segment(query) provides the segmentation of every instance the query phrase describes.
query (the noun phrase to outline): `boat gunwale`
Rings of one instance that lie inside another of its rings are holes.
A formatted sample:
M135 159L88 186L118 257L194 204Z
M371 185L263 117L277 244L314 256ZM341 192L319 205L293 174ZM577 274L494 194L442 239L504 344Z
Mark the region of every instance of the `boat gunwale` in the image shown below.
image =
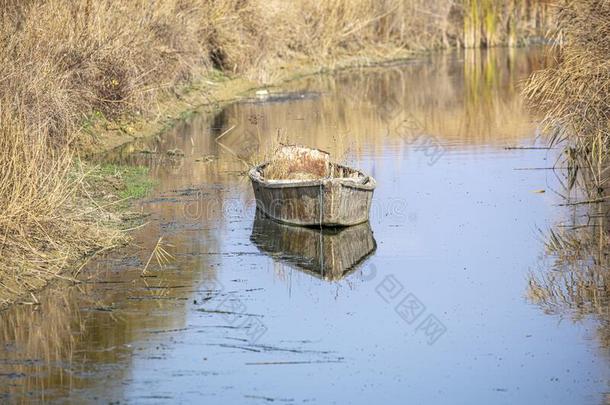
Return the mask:
M376 182L374 178L366 174L360 170L343 165L337 164L335 165L353 170L365 177L360 182L344 177L328 177L312 180L266 180L261 173L263 168L271 162L264 162L250 169L249 174L250 179L268 188L293 188L326 186L336 184L365 191L373 191L376 187Z

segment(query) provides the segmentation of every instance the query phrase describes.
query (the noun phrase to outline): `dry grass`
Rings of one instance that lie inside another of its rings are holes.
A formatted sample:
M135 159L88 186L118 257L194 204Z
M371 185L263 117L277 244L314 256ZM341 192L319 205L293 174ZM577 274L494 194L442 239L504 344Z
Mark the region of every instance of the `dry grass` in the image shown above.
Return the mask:
M385 0L380 2L369 0L333 0L321 2L298 1L294 2L251 0L167 0L156 2L134 0L118 3L108 0L33 0L22 2L3 0L0 34L0 93L20 101L29 122L46 124L54 134L63 134L95 113L114 119L126 112L148 112L161 93L170 93L179 85L213 68L229 73L243 73L258 77L287 61L307 59L322 62L345 54L370 53L392 54L404 49L425 49L463 44L463 21L469 18L466 4L459 1ZM495 40L470 44L474 46L509 42L502 28L507 18L519 14L517 21L524 21L521 37L544 33L544 26L535 31L530 26L546 8L545 2L522 2L514 1L498 3L519 4L519 12L515 11L517 6L492 8L497 15ZM478 8L487 9L482 0Z
M558 46L551 51L556 54L557 63L551 67L535 73L529 80L524 92L531 104L541 115L551 145L560 145L564 152L559 164L567 167L565 186L568 196L580 200L575 207L570 226L551 231L547 239L548 254L554 259L553 271L531 277L528 292L529 298L551 313L568 313L578 320L591 316L600 320L599 338L604 348L610 347L609 323L610 281L609 245L610 239L608 198L610 130L610 43L610 2L603 0L557 0L558 26L553 34Z
M569 167L568 172L567 187L571 190L577 183L592 198L607 197L608 177L608 149L610 142L610 61L610 3L603 0L587 0L583 1L561 0L558 4L558 28L554 35L558 44L558 54L556 66L535 73L530 79L525 90L525 94L534 108L538 110L544 118L544 126L550 135L550 144L562 144L565 149L565 164Z
M103 211L88 197L82 173L76 174L72 163L79 146L96 141L82 129L98 118L116 121L135 116L152 119L156 104L162 97L172 97L177 89L218 69L228 75L238 74L262 79L281 65L300 62L326 63L347 55L391 56L409 50L462 45L465 10L463 1L385 0L332 0L320 2L270 0L132 0L120 2L108 0L0 0L0 238L0 301L13 298L28 289L36 289L66 266L86 253L109 244L117 236L96 219ZM544 3L523 1L529 11L518 20L531 21ZM506 18L504 9L497 9L501 21Z
M542 0L535 2L519 0L463 0L462 15L463 24L462 41L463 46L468 48L481 46L492 47L500 44L517 45L532 36L540 36L546 28L552 26L553 14L550 2Z
M27 131L21 118L12 116L0 105L0 181L0 261L2 268L0 275L0 306L30 290L38 289L50 279L55 277L78 257L104 247L117 240L120 236L102 225L104 212L101 208L93 206L83 198L82 187L86 173L77 173L72 163L72 156L68 150L50 148L48 131L41 128L35 131ZM113 219L107 217L105 223Z
M132 0L118 3L108 0L32 0L26 1L0 0L0 94L19 101L29 125L45 125L54 137L62 137L80 127L88 118L101 115L114 120L126 113L148 113L161 95L170 94L179 86L215 68L229 74L238 73L261 78L286 62L307 60L322 63L347 54L379 54L388 56L407 49L428 49L437 47L463 45L463 24L472 8L471 2L407 0L333 0L318 2L299 0L294 2L251 0L169 0L155 2ZM523 21L520 37L543 34L545 27L539 21L546 8L545 2L495 1L514 5L490 8L481 0L475 8L497 14L493 41L479 41L471 46L495 45L508 42L504 21L518 15L517 21ZM532 21L538 21L538 29L531 29Z

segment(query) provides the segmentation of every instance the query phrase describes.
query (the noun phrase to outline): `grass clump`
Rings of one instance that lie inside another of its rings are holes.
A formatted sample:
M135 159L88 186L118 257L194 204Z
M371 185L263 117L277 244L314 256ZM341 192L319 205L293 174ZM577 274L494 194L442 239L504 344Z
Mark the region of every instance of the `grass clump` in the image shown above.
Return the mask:
M89 188L95 190L97 198L108 199L113 199L117 198L124 202L129 202L130 200L142 198L149 194L155 183L149 176L149 168L141 166L126 166L114 164L102 164L95 167L88 173L87 180Z
M610 60L610 3L603 0L562 0L557 2L558 12L558 26L554 34L556 41L557 65L533 74L526 85L525 94L531 104L543 117L543 126L550 135L550 145L560 144L564 149L563 159L568 168L567 187L570 191L576 184L592 199L605 199L608 195L608 150L610 143Z
M27 131L21 118L10 115L6 109L0 109L0 196L0 307L30 291L39 289L67 268L75 265L77 259L117 243L123 236L112 226L118 220L89 197L85 187L86 173L77 170L72 163L73 156L68 149L56 149L49 147L50 137L46 129L40 128L36 131Z

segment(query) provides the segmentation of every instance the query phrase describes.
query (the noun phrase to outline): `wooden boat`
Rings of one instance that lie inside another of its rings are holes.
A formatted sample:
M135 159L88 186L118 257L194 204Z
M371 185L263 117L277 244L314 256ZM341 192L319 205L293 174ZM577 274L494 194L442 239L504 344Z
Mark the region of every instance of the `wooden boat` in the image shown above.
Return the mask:
M252 233L250 239L262 252L269 255L279 262L318 278L330 281L337 281L356 270L376 249L376 243L368 221L352 227L318 229L307 227L297 227L279 223L266 217L258 212L253 224Z
M271 161L256 166L250 170L249 175L253 186L257 207L269 217L277 221L294 225L309 226L334 227L355 225L368 221L373 194L376 184L373 178L356 169L330 162L329 154L319 150L296 146L284 146L279 150Z

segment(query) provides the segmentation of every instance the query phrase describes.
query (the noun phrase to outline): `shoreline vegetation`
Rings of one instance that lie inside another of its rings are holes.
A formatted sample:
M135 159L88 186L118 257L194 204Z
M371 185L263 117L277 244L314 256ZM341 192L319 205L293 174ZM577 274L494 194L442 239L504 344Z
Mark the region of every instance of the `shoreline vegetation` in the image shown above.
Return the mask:
M533 74L527 83L523 93L530 105L542 118L542 128L549 136L550 146L560 145L564 147L564 164L567 168L566 191L584 193L583 199L605 201L608 197L608 148L610 144L610 101L608 97L610 90L610 3L598 0L588 0L578 1L562 0L558 2L557 27L552 33L557 51L556 64Z
M81 160L82 156L111 148L133 138L160 131L187 110L229 100L250 89L273 85L294 75L407 57L424 51L451 48L477 48L526 45L530 39L542 38L553 22L553 7L548 1L502 0L385 0L273 1L251 0L179 0L114 2L109 0L0 0L0 308L18 300L37 301L32 294L57 277L70 280L81 270L84 260L126 242L125 208L118 208L126 198L142 196L145 172L130 173L119 167L103 168Z
M581 0L577 1L559 0L557 4L557 28L553 34L557 49L557 63L553 66L534 73L526 84L524 95L532 107L543 119L542 123L552 146L559 146L563 153L556 165L567 169L560 172L563 176L563 192L571 211L570 220L550 230L546 243L548 255L552 260L552 270L532 275L529 282L528 295L531 300L549 313L568 313L577 320L592 316L599 320L597 336L606 348L610 341L610 314L607 307L610 297L610 228L608 222L610 211L610 163L608 157L610 142L610 3L602 0Z

